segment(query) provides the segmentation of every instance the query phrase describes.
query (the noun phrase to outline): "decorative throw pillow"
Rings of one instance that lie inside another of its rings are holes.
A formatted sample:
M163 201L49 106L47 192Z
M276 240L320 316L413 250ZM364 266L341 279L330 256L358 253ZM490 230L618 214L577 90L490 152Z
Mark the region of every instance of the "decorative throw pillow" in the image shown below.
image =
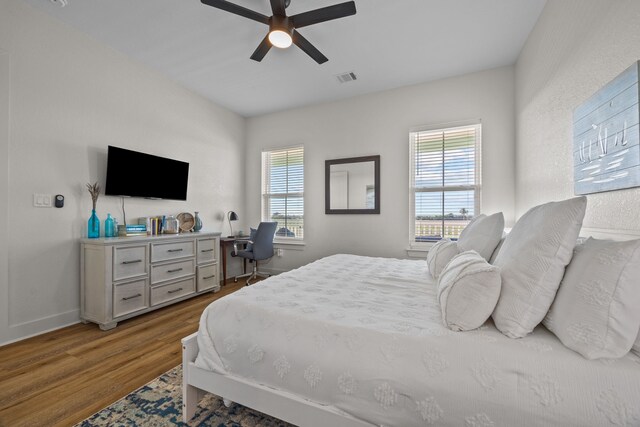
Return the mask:
M636 340L640 326L640 287L638 283L640 276L640 240L617 242L589 238L585 243L577 246L572 259L567 268L552 306L543 323L551 331L561 340L564 345L581 354L588 359L605 358L618 358L628 353Z
M470 227L476 222L484 218L486 218L487 214L480 214L475 216L474 216L464 229L461 231L460 236L459 238L463 238L469 231Z
M483 325L493 312L500 294L501 285L500 268L491 265L475 251L467 251L456 255L446 266L438 279L438 298L440 305L444 324L450 329L457 331L465 331L475 329Z
M489 260L502 237L504 229L504 217L502 212L500 212L489 216L480 215L470 222L461 233L457 242L460 251L468 251L473 250L480 254L485 260Z
M494 264L495 261L499 252L500 251L506 237L507 236L503 234L503 236L498 244L495 249L489 260L490 265L491 264Z
M512 338L518 338L526 336L543 320L553 301L567 264L571 259L586 208L586 197L582 196L558 202L551 202L532 208L521 217L507 236L493 264L501 268L502 282L502 290L493 317L496 327L504 334Z
M438 278L441 272L450 260L459 253L457 244L449 239L441 239L430 248L427 254L427 262L429 270L433 278Z

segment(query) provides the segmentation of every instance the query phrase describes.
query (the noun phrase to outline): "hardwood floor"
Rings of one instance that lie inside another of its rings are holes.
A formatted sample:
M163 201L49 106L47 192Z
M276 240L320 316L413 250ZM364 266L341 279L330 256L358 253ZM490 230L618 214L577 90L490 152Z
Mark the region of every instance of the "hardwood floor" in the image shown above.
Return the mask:
M34 426L71 426L112 403L182 362L180 339L196 331L201 313L210 302L241 288L245 281L235 284L231 281L218 293L199 296L122 322L114 330L102 331L94 324L78 324L5 346L0 347L0 427Z

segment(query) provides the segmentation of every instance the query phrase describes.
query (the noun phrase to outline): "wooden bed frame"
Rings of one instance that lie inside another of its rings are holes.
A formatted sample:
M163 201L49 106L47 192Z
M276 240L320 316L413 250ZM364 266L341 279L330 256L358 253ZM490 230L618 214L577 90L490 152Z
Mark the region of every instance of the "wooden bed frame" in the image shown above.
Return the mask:
M373 426L371 424L328 406L323 406L289 393L274 389L233 376L220 374L197 367L194 362L198 354L197 332L182 339L183 359L183 420L187 425L197 410L197 404L206 393L211 393L223 398L224 404L228 406L235 402L293 424L300 426L324 427L328 426L345 427L352 427ZM582 228L580 236L591 236L598 239L608 239L620 241L640 238L640 231Z

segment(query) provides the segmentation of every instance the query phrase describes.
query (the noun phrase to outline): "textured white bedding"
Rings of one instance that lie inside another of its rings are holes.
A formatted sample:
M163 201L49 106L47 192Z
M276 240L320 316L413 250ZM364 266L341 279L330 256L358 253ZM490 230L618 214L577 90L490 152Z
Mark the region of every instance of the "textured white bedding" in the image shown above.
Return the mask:
M512 339L503 335L489 322L478 330L467 332L453 332L443 327L435 284L422 261L335 255L255 284L212 303L202 314L198 336L199 354L195 363L199 367L253 380L266 386L288 391L378 425L391 426L573 426L640 425L640 359L631 353L621 359L590 361L566 347L542 325L524 339Z

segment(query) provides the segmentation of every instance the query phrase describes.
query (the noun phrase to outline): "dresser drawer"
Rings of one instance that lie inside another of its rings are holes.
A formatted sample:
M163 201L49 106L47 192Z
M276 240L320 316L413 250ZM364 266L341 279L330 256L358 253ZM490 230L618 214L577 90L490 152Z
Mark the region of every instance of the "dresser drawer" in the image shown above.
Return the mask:
M217 239L199 239L197 242L197 264L203 264L210 263L216 261L216 247Z
M220 286L218 280L218 276L217 272L218 268L217 264L211 264L213 265L199 266L197 268L197 291L199 292L204 290L213 289L219 290Z
M185 280L174 282L169 284L156 286L151 288L151 305L154 306L195 292L195 278L192 277Z
M151 263L193 256L195 253L195 240L185 240L187 241L182 241L162 243L151 243Z
M115 318L147 308L149 306L148 302L147 279L142 279L136 281L114 285L113 292L113 317Z
M117 281L144 275L147 275L147 245L142 245L138 246L116 246L113 250L113 281Z
M151 283L154 284L170 280L174 280L183 277L189 276L195 274L195 260L192 258L190 259L157 265L151 265Z

